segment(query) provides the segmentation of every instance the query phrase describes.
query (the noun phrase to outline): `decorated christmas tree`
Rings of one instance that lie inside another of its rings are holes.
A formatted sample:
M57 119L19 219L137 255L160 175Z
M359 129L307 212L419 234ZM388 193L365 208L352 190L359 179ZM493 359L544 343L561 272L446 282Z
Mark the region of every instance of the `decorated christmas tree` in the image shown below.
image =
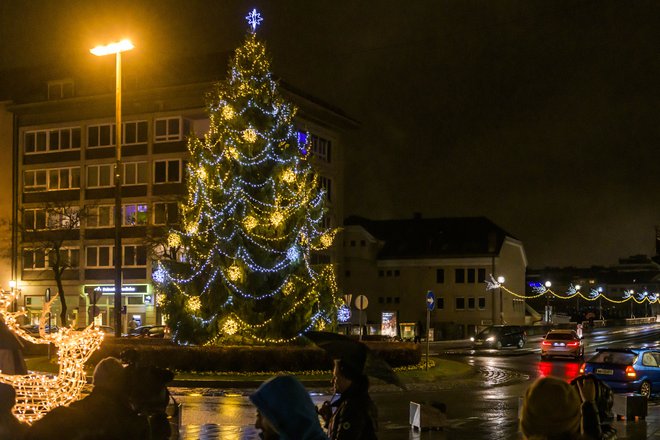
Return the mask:
M158 299L175 339L182 343L211 343L238 338L261 342L288 342L307 330L322 328L333 320L339 303L333 268L329 265L312 265L312 253L331 247L336 230L322 227L326 198L319 186L309 158L309 136L296 128L293 121L296 109L282 98L271 72L265 46L256 36L256 27L262 19L254 9L248 16L250 31L230 62L227 81L217 84L207 97L207 109L210 121L209 131L203 137L191 136L188 142L190 157L187 167L187 200L181 204L181 228L170 231L167 241L169 258L161 258L153 276L159 295Z

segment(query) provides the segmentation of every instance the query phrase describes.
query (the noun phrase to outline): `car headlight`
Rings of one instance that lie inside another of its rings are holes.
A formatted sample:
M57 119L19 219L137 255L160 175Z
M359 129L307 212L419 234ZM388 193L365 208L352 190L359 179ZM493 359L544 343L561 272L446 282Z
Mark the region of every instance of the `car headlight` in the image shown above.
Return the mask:
M474 337L470 337L470 341L473 342L474 342L475 338L474 340Z
M489 337L485 340L488 342L493 342L495 339L495 337L491 337L493 336Z

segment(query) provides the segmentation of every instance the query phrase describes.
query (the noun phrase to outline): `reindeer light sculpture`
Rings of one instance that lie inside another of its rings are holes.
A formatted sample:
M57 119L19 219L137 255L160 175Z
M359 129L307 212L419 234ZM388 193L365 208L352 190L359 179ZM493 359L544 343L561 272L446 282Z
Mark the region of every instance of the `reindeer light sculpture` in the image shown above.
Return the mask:
M14 292L0 291L0 312L10 330L20 337L35 344L45 344L52 343L57 349L59 370L57 375L50 375L31 371L26 375L8 375L0 373L0 381L13 386L16 392L16 405L13 410L17 418L30 424L39 419L49 411L58 406L67 405L78 399L86 383L84 365L94 351L98 349L104 337L103 332L91 325L80 331L69 328L62 328L54 333L45 333L46 317L57 294L45 304L39 322L39 336L36 337L28 333L20 327L17 318L24 315L25 311L10 312L9 308L14 299Z

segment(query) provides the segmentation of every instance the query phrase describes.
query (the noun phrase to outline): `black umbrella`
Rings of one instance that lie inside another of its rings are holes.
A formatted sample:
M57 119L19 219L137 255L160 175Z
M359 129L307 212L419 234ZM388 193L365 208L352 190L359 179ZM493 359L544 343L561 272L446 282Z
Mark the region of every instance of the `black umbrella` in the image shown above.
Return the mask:
M351 365L366 375L382 380L387 383L393 384L407 391L407 389L405 385L387 362L375 354L363 343L355 339L337 333L312 331L305 333L305 336L320 348L324 350L332 359L339 359Z

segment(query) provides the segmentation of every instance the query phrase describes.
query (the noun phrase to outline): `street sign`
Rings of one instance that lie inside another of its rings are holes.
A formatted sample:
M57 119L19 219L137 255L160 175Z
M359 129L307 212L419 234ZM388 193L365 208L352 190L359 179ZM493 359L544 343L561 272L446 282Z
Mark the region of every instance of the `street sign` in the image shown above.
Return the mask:
M368 300L366 296L364 295L360 295L356 297L355 301L355 305L358 310L363 310L367 308L368 306Z
M435 307L436 300L435 296L432 291L428 291L426 297L427 306L429 311L433 311Z

